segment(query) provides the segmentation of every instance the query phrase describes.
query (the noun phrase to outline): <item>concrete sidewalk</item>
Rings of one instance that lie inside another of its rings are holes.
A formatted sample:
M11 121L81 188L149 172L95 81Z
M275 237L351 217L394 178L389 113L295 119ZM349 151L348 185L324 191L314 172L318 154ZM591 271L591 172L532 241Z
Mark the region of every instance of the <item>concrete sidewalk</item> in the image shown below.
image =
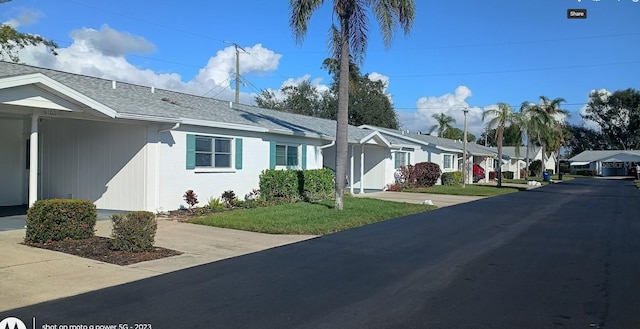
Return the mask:
M309 239L315 237L307 235L273 235L218 228L159 219L155 245L184 252L182 255L124 266L115 265L58 252L21 245L25 235L25 229L0 232L0 308L0 312L20 307L79 294L150 277L182 269ZM98 221L96 227L98 236L109 236L111 231L111 221Z
M25 229L0 231L0 312L16 308L105 288L224 259L238 256L305 240L316 237L307 235L273 235L218 228L160 219L154 245L166 248L181 251L182 255L124 266L111 264L53 251L25 246L21 244L25 235ZM459 196L397 192L374 192L355 196L368 197L399 202L422 203L426 200L431 200L439 208L477 200L484 197ZM96 223L96 235L108 237L111 232L111 221L101 220Z

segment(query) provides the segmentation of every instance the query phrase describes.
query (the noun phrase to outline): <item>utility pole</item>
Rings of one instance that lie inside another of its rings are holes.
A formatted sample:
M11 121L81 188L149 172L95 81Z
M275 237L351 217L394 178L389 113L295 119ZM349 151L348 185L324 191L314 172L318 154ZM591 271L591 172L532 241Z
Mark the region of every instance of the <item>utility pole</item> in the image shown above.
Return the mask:
M225 41L224 43L230 44L234 46L235 48L236 57L235 78L235 103L239 103L240 89L240 80L241 82L240 73L240 63L239 59L240 51L241 50L245 53L247 53L243 48L236 43L232 42L227 42Z
M463 178L462 187L465 188L468 174L467 155L467 116L468 110L465 106L465 109L463 110L464 116L464 122L463 143Z

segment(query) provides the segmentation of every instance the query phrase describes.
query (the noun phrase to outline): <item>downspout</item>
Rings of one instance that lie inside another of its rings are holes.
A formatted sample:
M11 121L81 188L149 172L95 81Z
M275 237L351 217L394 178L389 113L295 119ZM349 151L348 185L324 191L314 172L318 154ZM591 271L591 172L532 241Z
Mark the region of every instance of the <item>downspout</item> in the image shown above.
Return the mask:
M180 122L176 122L174 126L170 128L162 129L158 130L159 133L166 132L172 130L178 129L180 127L181 123Z
M318 149L322 150L326 148L328 148L335 145L335 140L334 140L329 144L318 147Z

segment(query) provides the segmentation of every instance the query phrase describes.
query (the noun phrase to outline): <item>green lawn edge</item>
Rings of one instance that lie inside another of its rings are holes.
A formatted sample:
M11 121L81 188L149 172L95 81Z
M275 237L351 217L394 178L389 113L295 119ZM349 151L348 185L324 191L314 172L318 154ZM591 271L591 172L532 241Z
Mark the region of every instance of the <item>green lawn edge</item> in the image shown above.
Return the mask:
M449 195L468 196L484 196L486 197L502 195L527 190L527 186L517 187L505 186L501 187L485 185L466 185L464 188L460 186L454 186L436 185L428 188L407 188L403 189L403 192L416 193L441 194Z
M216 227L271 234L322 235L333 233L385 220L428 211L437 208L434 206L387 201L369 198L344 197L344 210L340 211L335 210L333 206L335 200L328 200L317 202L302 202L283 204L261 208L243 209L215 213L189 220L190 223Z

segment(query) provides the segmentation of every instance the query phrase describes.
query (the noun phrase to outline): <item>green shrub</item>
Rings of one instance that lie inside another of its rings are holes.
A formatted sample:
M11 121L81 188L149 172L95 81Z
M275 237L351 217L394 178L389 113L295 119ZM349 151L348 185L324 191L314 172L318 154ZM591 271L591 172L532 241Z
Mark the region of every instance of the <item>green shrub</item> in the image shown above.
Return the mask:
M502 172L503 177L506 179L514 179L514 172L512 171L504 171L506 172Z
M266 200L282 199L292 201L301 200L314 200L325 199L332 196L334 184L334 173L329 169L299 170L277 170L271 169L262 171L260 178L260 197Z
M423 162L417 163L414 167L415 173L414 171L417 187L429 187L434 186L441 175L441 171L439 165L435 163L429 162Z
M458 171L454 172L448 172L442 173L441 180L442 185L452 186L461 185L463 180L462 177L462 172Z
M263 170L259 179L259 187L261 196L267 200L278 199L294 199L298 194L298 181L297 172L294 170L280 170L270 169L268 170Z
M334 175L332 170L325 168L326 169L303 170L298 172L298 191L301 197L306 201L314 201L327 199L333 196L334 190Z
M85 239L94 236L97 214L96 206L91 201L85 200L55 199L49 200L38 200L29 209L27 213L27 227L26 231L25 242L44 243L50 241L60 241L66 239Z
M140 252L153 250L154 240L157 228L157 221L155 216L152 212L144 211L138 211L125 214L120 214L112 215L111 218L113 224L111 246L112 249L130 252Z
M208 206L209 210L215 212L220 211L224 209L224 206L220 199L221 198L214 198L212 197L208 199Z
M542 161L540 160L536 160L532 162L531 162L529 166L530 175L532 176L536 176L539 174L542 167Z
M575 171L575 174L581 176L595 176L595 172L593 170L589 169L580 169Z

